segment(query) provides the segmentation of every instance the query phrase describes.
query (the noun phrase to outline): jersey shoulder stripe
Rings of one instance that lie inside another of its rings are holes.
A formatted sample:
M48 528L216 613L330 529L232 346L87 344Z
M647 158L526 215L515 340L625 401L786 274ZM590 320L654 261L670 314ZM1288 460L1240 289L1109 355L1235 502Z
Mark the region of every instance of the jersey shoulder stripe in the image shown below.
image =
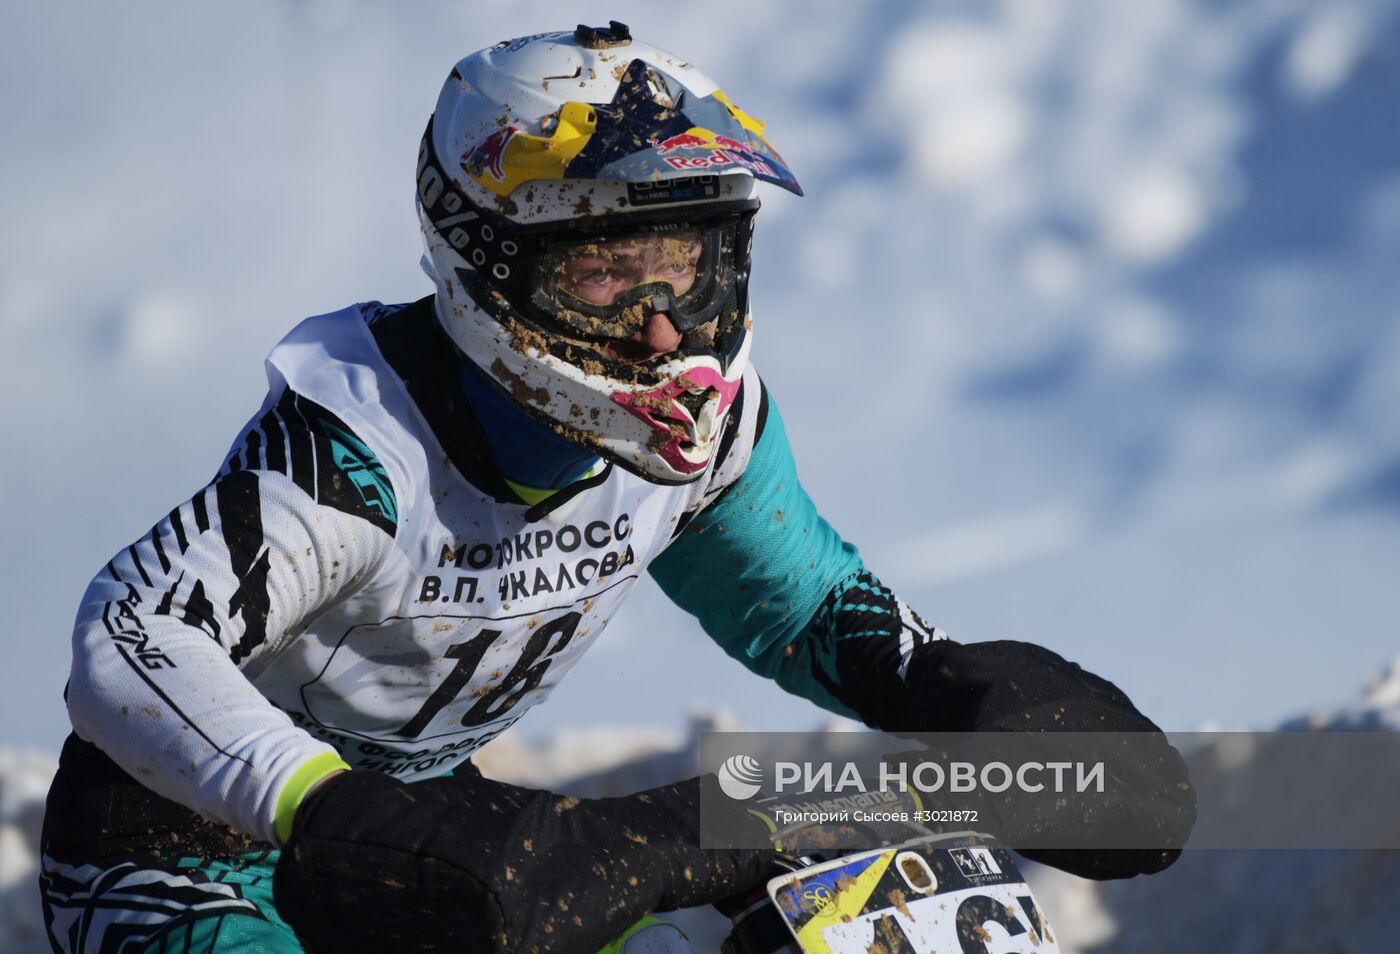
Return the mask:
M219 479L241 473L274 472L288 477L315 502L363 519L392 536L397 528L398 506L391 480L377 456L340 417L321 405L284 386L280 394L270 398L267 410L245 430L224 462Z

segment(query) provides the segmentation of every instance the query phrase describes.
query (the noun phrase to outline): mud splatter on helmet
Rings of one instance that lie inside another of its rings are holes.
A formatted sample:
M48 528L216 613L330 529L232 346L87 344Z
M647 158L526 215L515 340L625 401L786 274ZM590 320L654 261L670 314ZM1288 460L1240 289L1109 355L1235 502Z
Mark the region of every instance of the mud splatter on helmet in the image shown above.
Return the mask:
M791 172L764 136L764 125L738 108L707 76L681 59L633 38L623 24L611 26L529 36L503 42L460 60L445 83L419 150L417 199L427 253L423 263L437 286L437 317L462 354L533 415L629 470L659 483L685 483L699 478L710 464L752 346L747 287L758 180L802 194ZM636 362L620 359L615 344L636 334L657 312L664 312L681 336L679 349ZM608 264L629 249L661 250L675 248L674 261L635 272Z

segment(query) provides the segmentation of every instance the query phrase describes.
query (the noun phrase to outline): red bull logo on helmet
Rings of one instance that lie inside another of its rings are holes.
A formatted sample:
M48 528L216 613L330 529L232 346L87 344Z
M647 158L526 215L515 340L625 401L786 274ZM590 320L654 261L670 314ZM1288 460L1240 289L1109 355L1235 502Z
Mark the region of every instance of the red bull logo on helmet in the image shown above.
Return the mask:
M664 156L678 149L705 149L714 148L714 141L701 136L689 133L683 133L660 140L650 139L649 143L656 149L658 155Z
M462 164L465 170L474 177L480 178L487 170L497 181L502 181L506 178L502 163L508 141L517 131L516 127L507 126L492 134L463 157Z
M771 165L746 144L726 135L713 133L708 130L697 128L690 131L661 139L651 138L649 142L671 167L680 170L702 170L713 167L738 164L759 174L775 176L775 172ZM703 151L700 155L671 155L679 150L690 152Z

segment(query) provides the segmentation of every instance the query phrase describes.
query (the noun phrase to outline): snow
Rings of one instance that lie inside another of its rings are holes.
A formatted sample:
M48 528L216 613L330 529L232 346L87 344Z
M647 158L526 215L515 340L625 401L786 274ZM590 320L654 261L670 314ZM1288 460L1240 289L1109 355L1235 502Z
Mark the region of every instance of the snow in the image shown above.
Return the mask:
M1378 677L1367 684L1362 700L1363 708L1396 714L1400 714L1400 657L1397 657ZM1397 724L1394 728L1400 728Z
M47 790L57 764L53 756L44 752L0 747L0 949L8 954L47 954L50 950L43 928L37 881L39 833Z

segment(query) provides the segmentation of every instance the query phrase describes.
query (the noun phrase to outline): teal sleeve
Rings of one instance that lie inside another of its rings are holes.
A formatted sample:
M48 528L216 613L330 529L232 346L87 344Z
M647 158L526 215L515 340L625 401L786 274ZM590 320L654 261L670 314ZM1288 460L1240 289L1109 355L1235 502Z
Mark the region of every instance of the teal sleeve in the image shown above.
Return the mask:
M829 656L807 630L819 628L817 614L837 585L863 569L858 552L821 517L800 483L779 411L770 399L766 422L742 476L713 504L694 518L667 550L651 564L650 571L665 593L678 605L696 617L707 634L728 654L756 673L775 680L784 688L841 715L853 714L828 691L834 677Z

